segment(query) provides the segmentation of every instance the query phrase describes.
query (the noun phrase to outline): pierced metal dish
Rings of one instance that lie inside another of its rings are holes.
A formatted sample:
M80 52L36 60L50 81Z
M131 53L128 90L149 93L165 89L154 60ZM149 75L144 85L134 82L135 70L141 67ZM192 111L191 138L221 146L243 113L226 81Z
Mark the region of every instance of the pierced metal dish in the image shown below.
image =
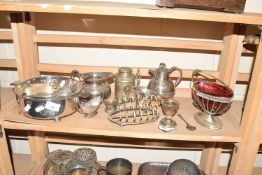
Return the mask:
M53 119L58 120L62 117L68 116L76 111L75 105L74 103L74 99L82 89L82 84L78 81L71 78L66 77L54 76L44 76L42 77L38 77L27 80L23 82L15 82L11 84L15 86L13 90L16 95L17 101L19 105L20 112L24 113L28 117L36 119Z

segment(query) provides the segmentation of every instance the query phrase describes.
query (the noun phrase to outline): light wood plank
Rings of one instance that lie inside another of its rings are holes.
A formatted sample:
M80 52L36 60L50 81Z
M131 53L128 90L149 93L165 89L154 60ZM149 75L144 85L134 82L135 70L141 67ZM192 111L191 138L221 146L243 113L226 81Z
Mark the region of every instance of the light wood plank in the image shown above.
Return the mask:
M58 143L68 144L85 145L94 145L98 146L117 147L132 148L163 149L173 149L194 150L201 150L205 147L205 143L185 142L179 142L175 143L170 141L165 142L157 141L148 141L150 140L145 141L136 139L120 140L116 138L107 138L87 137L89 138L82 136L83 137L77 136L67 136L61 135L61 136L57 134L58 135L48 135L44 138L47 142Z
M229 175L242 175L251 174L253 170L254 163L256 158L256 155L260 145L262 136L262 128L260 124L262 123L262 90L261 86L262 78L262 37L260 40L254 67L252 74L251 80L243 114L241 125L241 136L242 138L240 143L235 149L229 171Z
M17 64L16 66L16 61L15 60L5 59L0 59L0 67L7 68L16 68Z
M123 46L130 46L143 47L166 48L180 49L195 50L220 51L221 51L223 47L222 43L218 42L204 41L190 41L168 38L170 39L164 39L153 37L141 38L143 37L128 37L106 36L91 36L69 35L39 34L34 36L34 41L40 43L57 43L84 44L104 45Z
M8 31L0 31L0 40L12 40L12 33Z
M54 64L39 63L37 66L38 71L43 72L62 73L70 74L72 71L73 70L77 70L84 73L85 72L101 72L101 70L108 72L117 73L118 69L117 67L111 67L93 66L73 65ZM246 82L244 81L249 81L249 74L245 73L239 73L237 76L237 81L241 81ZM183 69L183 78L187 79L191 79L193 70L191 70ZM140 68L140 72L142 76L148 77L149 76L148 71L149 69L144 68ZM208 73L216 77L218 77L219 73L215 71L205 71ZM171 77L176 78L177 78L178 75L174 74L171 74ZM135 72L136 72L138 68L132 68L134 73Z
M48 147L47 143L44 138L45 137L43 132L33 131L34 132L28 131L28 138L31 154L32 161L37 163L40 164L45 160L48 153Z
M206 147L202 152L200 163L200 166L203 171L207 174L218 175L220 175L219 168L219 161L221 157L222 149L218 143L206 143L207 146Z
M240 31L239 26L237 26L233 24L227 24L225 27L225 31L223 43L224 43L224 48L221 54L219 64L219 79L226 83L228 85L233 89L235 88L238 72L240 62L240 58L242 53L243 46L242 42L244 38L244 35L239 34ZM236 29L238 33L233 33Z
M85 135L117 137L125 139L126 138L150 139L162 141L167 140L195 141L228 142L236 142L240 141L238 124L240 119L239 118L241 113L242 103L235 101L228 112L220 117L224 125L222 129L217 131L211 131L198 125L194 119L192 114L198 111L192 104L191 98L176 98L180 103L180 107L179 111L185 118L189 122L197 126L197 130L193 132L186 130L184 122L177 118L174 118L178 124L178 129L174 132L168 133L164 133L159 130L157 126L157 122L147 123L149 124L120 127L117 125L107 120L107 115L104 111L104 105L101 105L97 115L91 119L85 118L82 114L76 113L70 116L64 118L58 123L52 120L46 120L44 121L32 119L18 114L18 110L15 98L13 98L8 105L8 110L3 110L0 115L4 120L4 127L11 129L22 130L28 130L48 132L52 132Z
M153 5L131 4L120 3L98 2L65 1L37 0L39 1L28 0L26 1L18 1L12 2L8 1L0 3L0 10L5 11L19 11L36 12L67 13L86 14L101 15L124 16L140 17L151 18L162 18L173 19L190 20L211 21L232 23L255 24L262 25L262 21L261 14L253 14L247 13L239 14L225 13L219 12L198 10L186 9L177 9L159 8Z
M29 23L19 22L18 23L12 22L11 25L13 37L15 52L17 65L19 80L25 80L32 77L39 75L39 73L36 69L35 63L36 64L38 59L37 46L34 42L33 44L32 38L35 33L35 27ZM22 14L18 14L16 15L20 15Z
M0 173L2 173L4 175L14 175L13 168L11 162L11 160L8 148L6 136L5 132L3 128L1 128L1 133L2 131L3 135L4 136L0 137ZM1 119L0 121L0 125L2 125Z
M108 72L117 73L118 71L118 67L111 67L95 66L91 66L73 65L69 65L55 64L51 64L39 63L38 65L37 63L37 68L40 72L44 72L63 73L69 74L73 71L71 70L77 70L83 73L86 72L101 72L101 70L104 72ZM183 77L186 78L190 78L191 80L193 70L183 70ZM149 70L150 69L143 68L139 68L142 76L149 76L148 72ZM207 71L207 72L216 77L218 76L218 73L214 71ZM178 75L177 76L174 72L172 75L171 73L171 77L177 77ZM133 72L136 72L138 68L132 68ZM246 75L242 75L243 78Z
M20 80L24 80L37 76L39 76L40 72L36 70L36 65L38 62L38 49L36 43L34 43L32 39L36 32L34 24L34 17L31 13L31 20L30 22L26 22L24 18L24 14L19 14L18 12L17 16L21 16L22 20L20 21L12 21L11 26L13 32L14 44L16 56L17 66L19 78ZM43 137L41 133L37 132L35 133L33 132L28 135L29 140L29 144L31 149L32 156L32 160L37 162L38 163L39 163L45 158L47 147Z

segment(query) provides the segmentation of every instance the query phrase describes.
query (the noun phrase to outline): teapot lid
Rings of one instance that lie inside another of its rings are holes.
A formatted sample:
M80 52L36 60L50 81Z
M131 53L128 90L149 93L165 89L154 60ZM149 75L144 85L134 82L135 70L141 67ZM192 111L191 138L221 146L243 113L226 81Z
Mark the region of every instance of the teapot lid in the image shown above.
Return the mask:
M163 72L168 72L169 70L166 66L166 64L164 63L160 63L159 68L157 70L160 72L165 71Z

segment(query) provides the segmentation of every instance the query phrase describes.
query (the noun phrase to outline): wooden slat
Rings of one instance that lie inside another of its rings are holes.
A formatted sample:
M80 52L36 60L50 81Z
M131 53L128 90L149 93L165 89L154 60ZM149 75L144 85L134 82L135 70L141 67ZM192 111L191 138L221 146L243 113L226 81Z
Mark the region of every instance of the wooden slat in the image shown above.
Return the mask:
M211 131L198 125L192 116L192 114L198 111L192 104L192 100L189 98L176 98L180 103L179 113L181 113L187 121L196 126L197 126L197 130L193 132L187 130L183 121L176 118L175 119L177 123L177 130L169 133L164 133L159 130L156 122L146 124L121 127L107 120L108 115L104 111L104 104L100 107L97 115L92 118L85 118L82 114L76 113L70 116L63 118L59 123L52 120L44 120L44 121L32 119L18 114L18 108L15 99L13 99L11 104L8 105L8 110L3 110L0 114L4 119L3 126L9 129L22 130L29 130L45 132L50 132L70 134L89 135L97 137L101 136L102 137L131 138L160 140L162 141L166 140L195 141L199 142L203 141L218 142L236 142L240 141L239 132L239 119L242 107L242 103L235 101L232 105L229 111L220 117L224 125L222 129L217 131Z
M13 21L11 24L12 31L14 43L17 67L19 80L25 80L36 76L40 73L36 70L35 65L37 62L38 58L38 54L37 45L34 43L32 38L35 33L35 26L30 23L29 23L22 21ZM17 16L22 14L14 14L17 15ZM33 20L33 15L32 18Z
M213 174L214 162L216 156L217 158L217 154L216 143L210 143L206 145L208 146L203 150L201 157L200 166L203 171L207 174Z
M12 33L7 31L0 31L0 40L12 40Z
M118 69L118 67L109 67L95 66L91 66L73 65L51 64L47 64L39 63L38 65L37 63L37 68L40 72L44 72L63 73L71 73L72 70L77 70L84 73L85 72L99 72L103 71L108 72L117 73ZM186 78L191 78L193 70L183 70L183 77ZM148 71L149 69L144 68L140 68L141 77L142 76L149 76ZM206 71L210 74L214 76L218 76L218 73L214 71ZM133 72L136 72L138 68L133 68ZM171 77L175 77L178 75L175 75L171 74Z
M246 103L243 113L241 125L241 141L234 151L232 159L232 163L230 164L229 175L244 175L251 174L253 169L254 164L256 159L257 152L259 148L261 142L262 134L261 136L262 130L261 124L262 122L262 90L261 86L262 78L262 38L260 38L258 49L250 84L249 89L247 96Z
M103 71L115 73L119 70L118 69L117 67L108 67L92 66L72 65L53 64L49 64L39 63L37 66L38 71L43 72L62 73L67 73L67 74L71 73L72 70L77 70L84 73L85 72L99 72ZM249 80L249 74L245 73L239 73L237 77L237 81L242 81L244 82ZM183 78L191 79L192 75L193 70L188 70L184 69L183 72ZM140 72L142 76L149 76L148 74L148 70L150 69L140 68ZM214 71L205 71L208 73L216 77L218 77L218 72ZM133 72L137 72L137 68L133 68ZM177 75L172 75L171 73L171 77L177 77Z
M240 62L241 53L242 53L243 46L242 42L244 38L244 35L238 34L240 31L239 26L232 24L226 24L225 28L224 41L223 39L224 47L224 48L220 56L219 65L219 79L226 83L228 85L233 89L235 88ZM237 30L237 34L234 34L235 30Z
M153 18L181 19L186 20L214 21L217 22L238 23L251 24L255 24L262 25L262 21L261 14L250 14L246 13L240 14L225 13L219 12L198 10L186 9L178 9L158 8L157 6L151 5L134 4L116 3L83 2L84 1L62 1L40 0L36 1L32 0L27 1L23 1L7 2L0 2L0 10L5 11L15 11L38 12L65 13L87 14L100 15L125 16Z
M2 128L3 135L4 136L0 137L0 174L2 173L4 175L14 175L13 168L12 169L11 159L9 153L6 137L5 131ZM2 124L0 120L0 125Z
M189 143L184 142L182 143L178 142L178 143L171 142L149 141L143 141L134 140L134 139L129 141L125 140L121 140L115 141L114 139L110 138L105 138L107 139L102 138L100 139L98 138L94 140L88 138L73 136L46 136L45 139L47 142L56 143L70 144L85 145L92 145L101 146L114 147L135 148L159 149L173 149L194 150L200 150L204 148L205 144L191 142Z
M48 153L48 147L47 143L44 138L44 134L43 132L33 131L28 131L28 139L30 148L31 156L32 161L37 163L39 164L43 162L45 160Z
M4 59L0 59L0 67L5 68L16 68L17 64L16 66L16 60Z
M167 48L184 49L215 51L221 51L223 47L222 43L220 42L202 41L190 41L175 39L165 39L149 37L148 38L132 37L127 37L105 36L87 36L67 35L43 34L39 34L34 36L34 41L40 43L57 43L84 44L104 45L123 46L127 46L146 47Z

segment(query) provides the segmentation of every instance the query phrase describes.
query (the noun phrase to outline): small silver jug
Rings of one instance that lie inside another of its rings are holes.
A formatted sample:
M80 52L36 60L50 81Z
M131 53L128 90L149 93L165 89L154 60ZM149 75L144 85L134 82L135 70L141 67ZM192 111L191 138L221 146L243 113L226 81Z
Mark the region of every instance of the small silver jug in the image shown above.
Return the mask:
M154 70L152 69L150 69L148 73L153 77L150 81L147 88L155 92L165 98L173 98L173 97L175 93L175 89L179 84L181 82L182 76L182 71L180 68L176 67L171 67L170 69L166 68L166 67L165 63L160 63L159 68ZM170 74L175 71L179 71L179 75L175 83L173 83L172 79L171 81Z

